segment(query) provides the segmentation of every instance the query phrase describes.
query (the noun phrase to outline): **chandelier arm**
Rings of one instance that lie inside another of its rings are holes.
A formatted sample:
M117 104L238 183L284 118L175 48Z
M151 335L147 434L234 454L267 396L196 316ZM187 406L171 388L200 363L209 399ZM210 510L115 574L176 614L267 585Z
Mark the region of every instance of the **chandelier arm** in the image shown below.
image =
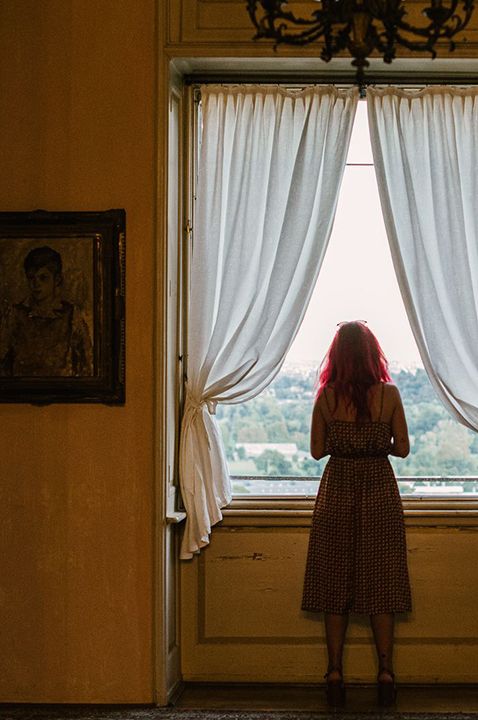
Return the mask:
M292 11L283 10L282 6L283 2L275 0L266 4L272 6L267 9L267 14L261 20L257 20L256 16L260 0L247 0L247 11L255 27L258 29L267 25L274 32L276 25L276 21L280 20L284 20L294 25L303 26L315 25L317 22L317 16L323 12L320 10L314 11L312 19L295 16Z
M384 26L384 32L375 32L374 37L374 43L373 47L384 56L384 62L391 63L394 58L395 60L395 50L397 30L395 26Z
M282 34L278 37L275 37L276 45L283 44L288 44L294 46L301 46L309 44L325 36L327 30L323 27L308 31L307 35L301 34L290 35Z
M329 29L325 36L324 46L321 52L321 59L328 62L339 52L348 48L349 40L350 26L348 25L334 35L330 29Z
M431 24L425 28L419 28L404 22L399 23L396 25L397 29L415 35L432 38L435 43L440 38L449 38L456 34L465 28L471 16L471 11L469 16L462 19L457 15L452 15L447 23L453 20L455 21L453 25L446 25L437 28L434 24Z
M426 42L422 42L410 40L403 36L399 33L397 33L396 38L396 44L406 48L413 51L420 52L428 52L432 54L432 59L436 58L437 54L436 50L433 46L436 41L435 39L431 38ZM453 51L455 47L453 40L448 40L450 50Z
M327 31L327 26L322 22L315 22L314 25L300 33L294 32L288 32L289 28L284 22L274 27L274 34L265 34L261 33L258 37L267 37L275 40L277 44L305 45L311 43L325 35Z
M298 18L293 15L292 12L287 11L281 11L274 16L274 20L284 20L295 25L302 26L306 26L315 25L317 21L314 17L314 19L309 19L298 17ZM316 12L314 12L314 16L316 15Z
M324 35L326 31L326 25L322 22L316 21L300 33L291 31L289 26L285 23L276 24L270 27L266 26L262 21L256 25L257 32L254 39L259 39L263 38L275 40L276 45L280 44L303 45L310 44Z
M435 49L433 48L433 44L435 41L430 40L427 42L422 42L409 40L405 37L397 33L396 38L396 44L406 48L413 51L422 52L427 52L431 53L433 59L437 54Z

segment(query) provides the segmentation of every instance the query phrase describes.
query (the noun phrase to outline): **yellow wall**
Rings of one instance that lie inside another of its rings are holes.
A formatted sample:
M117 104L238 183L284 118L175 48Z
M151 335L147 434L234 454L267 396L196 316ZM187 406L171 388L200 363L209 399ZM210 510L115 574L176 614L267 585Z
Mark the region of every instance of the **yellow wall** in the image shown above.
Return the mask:
M127 215L127 402L123 408L94 405L52 405L48 407L0 405L0 539L0 701L152 702L152 512L153 444L152 374L154 166L155 0L16 0L0 3L0 210L98 210L125 207Z

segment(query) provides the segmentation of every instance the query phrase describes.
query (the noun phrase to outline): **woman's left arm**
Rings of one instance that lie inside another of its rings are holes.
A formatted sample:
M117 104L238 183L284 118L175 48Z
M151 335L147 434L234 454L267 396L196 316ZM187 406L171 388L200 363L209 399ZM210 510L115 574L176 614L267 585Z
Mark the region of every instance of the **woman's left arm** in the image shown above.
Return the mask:
M320 398L317 398L314 405L311 423L311 431L310 448L311 454L314 459L318 460L328 454L325 452L327 428L327 424L320 407Z
M399 391L396 386L390 386L390 391L394 394L394 407L391 422L392 442L389 454L399 457L404 458L410 453L410 445L407 424L403 406Z

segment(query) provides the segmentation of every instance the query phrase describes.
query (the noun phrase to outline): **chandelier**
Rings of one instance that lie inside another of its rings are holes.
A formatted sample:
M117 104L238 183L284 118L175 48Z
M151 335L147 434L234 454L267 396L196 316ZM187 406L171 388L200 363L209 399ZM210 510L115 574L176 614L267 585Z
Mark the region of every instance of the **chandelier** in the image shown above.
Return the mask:
M448 40L450 53L456 48L452 38L467 26L474 9L473 0L430 0L431 4L422 9L424 20L423 25L417 27L407 21L406 0L315 0L320 6L306 18L296 17L290 9L287 0L247 0L247 10L257 32L253 39L267 38L275 41L274 50L280 44L303 46L319 40L324 44L320 56L326 63L342 51L347 50L353 58L352 64L356 69L356 80L359 85L364 85L364 69L369 65L368 58L373 51L377 51L386 63L391 63L395 57L397 45L413 51L431 52L432 58L436 57L435 45L440 39Z

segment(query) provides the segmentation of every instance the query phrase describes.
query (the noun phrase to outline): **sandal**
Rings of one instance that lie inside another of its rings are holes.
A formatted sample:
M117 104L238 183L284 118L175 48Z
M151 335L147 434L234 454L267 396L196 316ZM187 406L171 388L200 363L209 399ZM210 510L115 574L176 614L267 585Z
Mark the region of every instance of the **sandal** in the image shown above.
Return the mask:
M338 667L330 667L324 676L326 683L326 696L327 704L331 707L341 707L345 705L346 694L346 690L343 679L342 672L342 668ZM340 673L340 677L333 680L329 680L330 673L335 671Z
M387 668L384 667L379 670L377 679L378 705L382 707L389 707L395 704L397 696L397 689L395 683L395 674ZM380 681L380 675L385 672L393 679L390 681Z

